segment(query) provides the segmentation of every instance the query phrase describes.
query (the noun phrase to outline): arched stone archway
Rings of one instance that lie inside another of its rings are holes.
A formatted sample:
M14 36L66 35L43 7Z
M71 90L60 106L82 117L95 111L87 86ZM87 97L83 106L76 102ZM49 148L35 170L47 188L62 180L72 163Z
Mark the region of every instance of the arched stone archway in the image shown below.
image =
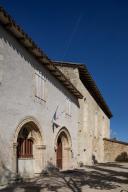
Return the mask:
M45 147L43 144L43 140L39 125L39 124L35 119L31 117L31 118L24 119L19 125L16 130L14 138L14 144L13 148L14 148L15 159L14 164L15 162L15 171L23 177L34 177L36 173L37 174L41 173L41 172L43 168L43 149L45 149Z
M64 169L62 170L69 169L71 166L71 145L72 147L71 137L68 130L64 127L58 132L58 133L55 140L56 152L56 166L60 169Z

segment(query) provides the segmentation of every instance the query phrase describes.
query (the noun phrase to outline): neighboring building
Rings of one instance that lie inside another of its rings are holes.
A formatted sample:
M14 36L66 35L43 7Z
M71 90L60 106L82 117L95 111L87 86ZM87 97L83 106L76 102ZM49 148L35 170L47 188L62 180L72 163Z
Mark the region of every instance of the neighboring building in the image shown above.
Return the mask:
M1 7L0 10L0 133L0 179L2 183L8 179L13 173L17 173L25 177L31 177L40 173L48 166L54 165L61 169L67 169L77 167L78 144L77 143L78 122L79 106L78 99L82 98L81 93L73 85L57 68L48 58L36 45L11 18Z
M96 162L103 162L105 161L104 156L104 143L103 138L110 138L110 119L112 116L112 114L110 110L104 100L101 94L92 78L87 69L85 65L80 64L76 64L68 62L54 62L56 65L63 73L74 85L81 92L84 97L82 97L84 98L79 100L80 106L79 122L78 141L78 149L79 153L78 160L79 164L92 164L92 161Z
M5 183L11 177L16 174L25 177L32 177L38 175L49 166L55 166L61 169L72 169L83 165L92 164L95 159L99 162L104 162L104 151L103 138L110 138L110 119L112 115L102 96L84 65L79 65L68 63L52 62L37 46L32 40L12 19L5 11L3 8L0 8L0 132L0 183Z

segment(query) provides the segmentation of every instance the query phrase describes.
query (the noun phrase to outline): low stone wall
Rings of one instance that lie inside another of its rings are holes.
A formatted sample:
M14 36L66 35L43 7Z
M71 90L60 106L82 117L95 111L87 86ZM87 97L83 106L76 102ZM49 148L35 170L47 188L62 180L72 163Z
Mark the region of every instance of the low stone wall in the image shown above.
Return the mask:
M104 139L104 162L112 162L116 161L123 162L128 162L128 143L123 142L115 140L109 139Z

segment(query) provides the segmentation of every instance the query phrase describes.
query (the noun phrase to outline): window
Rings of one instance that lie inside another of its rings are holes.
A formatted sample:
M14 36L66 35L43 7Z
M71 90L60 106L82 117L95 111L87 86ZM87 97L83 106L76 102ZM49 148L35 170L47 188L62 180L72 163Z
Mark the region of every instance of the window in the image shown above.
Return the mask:
M29 136L31 132L30 132L29 128L25 127L20 131L19 135L20 135L18 139L17 153L17 157L20 158L32 158L33 156L33 143L32 139L28 138L28 136Z
M98 135L98 112L96 110L95 115L95 123L94 127L95 125L94 130L95 128L94 132L94 135L97 139Z
M71 116L71 103L70 99L67 98L66 101L66 114L70 116Z
M44 102L46 98L45 97L45 87L46 79L41 73L37 72L35 74L36 88L35 96L39 99L44 100Z
M102 120L102 137L103 139L106 135L106 126L105 117L103 115Z
M30 139L25 139L19 138L18 141L17 154L18 158L32 158L33 156L33 141Z

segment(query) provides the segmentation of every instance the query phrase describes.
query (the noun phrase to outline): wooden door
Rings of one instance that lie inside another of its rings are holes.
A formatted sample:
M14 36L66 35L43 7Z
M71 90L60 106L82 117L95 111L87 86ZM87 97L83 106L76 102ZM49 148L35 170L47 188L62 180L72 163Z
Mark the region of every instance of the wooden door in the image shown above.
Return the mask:
M62 169L62 143L61 138L58 138L57 145L57 153L56 151L57 159L57 167L60 169Z

